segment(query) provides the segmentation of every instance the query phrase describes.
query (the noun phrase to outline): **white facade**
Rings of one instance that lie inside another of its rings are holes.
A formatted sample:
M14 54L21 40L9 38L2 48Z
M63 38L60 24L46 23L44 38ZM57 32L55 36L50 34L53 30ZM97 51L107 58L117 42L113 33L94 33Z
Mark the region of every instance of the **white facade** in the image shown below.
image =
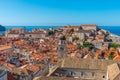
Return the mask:
M85 34L83 33L76 33L72 36L76 36L80 38L78 39L83 39L84 41L85 37Z
M70 77L83 79L87 79L90 80L88 79L93 80L106 80L107 74L106 76L106 71L103 71L94 69L88 70L90 69L83 69L69 68L65 68L61 70L65 70L65 72L66 74L62 76L69 76ZM58 75L60 73L59 71Z
M96 43L95 46L96 48L101 49L102 49L102 43Z
M74 36L76 36L80 38L78 39L83 39L83 40L87 38L85 37L89 37L91 34L91 32L90 31L86 31L85 29L85 31L84 30L74 33L73 37Z

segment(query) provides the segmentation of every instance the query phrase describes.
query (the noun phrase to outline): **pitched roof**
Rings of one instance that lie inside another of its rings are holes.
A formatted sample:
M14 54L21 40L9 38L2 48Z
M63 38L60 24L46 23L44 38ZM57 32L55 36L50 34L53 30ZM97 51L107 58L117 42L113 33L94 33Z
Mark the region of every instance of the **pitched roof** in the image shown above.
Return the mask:
M30 65L25 67L27 68L25 69L30 70L34 72L37 72L39 69L38 65Z
M73 26L69 25L71 26L65 26L62 28L74 28L72 29L76 28L80 28L80 26Z
M72 28L80 28L80 26L69 26Z
M102 50L96 50L96 54L99 55L101 54Z
M0 51L5 50L12 48L10 45L3 45L5 46L0 46Z
M42 55L38 53L34 53L30 56L37 59L39 59L43 56Z
M58 54L58 52L57 51L53 51L52 54L57 56Z
M26 44L28 42L24 41L18 40L20 41L15 41L14 44L16 46L22 46Z
M113 64L108 66L108 75L110 80L116 80L114 79L118 77L119 74L120 76L120 64L115 63Z
M74 49L72 48L77 48L77 45L69 44L67 44L67 48L69 48Z
M103 70L107 70L107 66L112 64L115 63L120 63L119 61L108 60L104 60L100 59L99 60L95 59L80 59L76 57L72 58L66 57L64 60L64 62L63 67L68 68L74 68L87 69L94 69Z
M26 69L14 68L9 72L16 74L21 75L21 73L25 73L23 74L28 75L28 71Z
M116 55L113 59L114 60L120 60L120 55Z

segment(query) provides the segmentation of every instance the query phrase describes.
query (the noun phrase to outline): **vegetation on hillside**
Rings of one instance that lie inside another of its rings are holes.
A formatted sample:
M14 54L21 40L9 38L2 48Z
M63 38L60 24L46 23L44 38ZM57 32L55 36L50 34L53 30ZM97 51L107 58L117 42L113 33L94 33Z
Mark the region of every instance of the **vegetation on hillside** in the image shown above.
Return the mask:
M111 47L116 48L120 47L120 44L113 43L110 45L110 49Z
M81 48L88 47L89 49L93 49L94 47L94 45L88 42L83 42L83 44L82 46L79 42L77 45L78 45L78 49L83 49Z

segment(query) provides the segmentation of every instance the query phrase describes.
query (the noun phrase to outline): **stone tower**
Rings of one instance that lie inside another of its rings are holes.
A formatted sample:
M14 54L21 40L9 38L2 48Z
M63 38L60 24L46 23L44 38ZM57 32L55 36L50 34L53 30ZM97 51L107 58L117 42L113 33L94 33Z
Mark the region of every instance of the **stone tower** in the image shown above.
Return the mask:
M59 40L59 44L57 50L58 48L59 56L60 58L64 58L66 55L66 50L67 52L66 45L66 37L65 36L61 36Z

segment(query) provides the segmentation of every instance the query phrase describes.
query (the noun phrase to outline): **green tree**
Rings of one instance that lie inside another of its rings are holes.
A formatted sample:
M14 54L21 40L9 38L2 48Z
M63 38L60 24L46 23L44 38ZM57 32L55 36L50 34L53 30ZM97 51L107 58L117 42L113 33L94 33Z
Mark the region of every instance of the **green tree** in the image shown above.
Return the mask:
M108 57L109 60L112 60L114 55L114 51L113 53L112 51Z
M93 49L94 47L94 45L88 42L83 42L83 47L88 47L89 49Z
M88 47L90 48L88 49L93 49L94 47L93 43L92 45L91 43Z
M86 47L87 47L91 44L88 42L83 42L83 46Z
M48 33L49 37L50 35L54 35L54 31L49 31Z
M116 48L120 47L120 44L117 44L113 43L109 46L115 48Z
M76 36L72 39L75 40L79 40L79 37Z
M77 45L79 50L81 50L83 47L79 42Z

